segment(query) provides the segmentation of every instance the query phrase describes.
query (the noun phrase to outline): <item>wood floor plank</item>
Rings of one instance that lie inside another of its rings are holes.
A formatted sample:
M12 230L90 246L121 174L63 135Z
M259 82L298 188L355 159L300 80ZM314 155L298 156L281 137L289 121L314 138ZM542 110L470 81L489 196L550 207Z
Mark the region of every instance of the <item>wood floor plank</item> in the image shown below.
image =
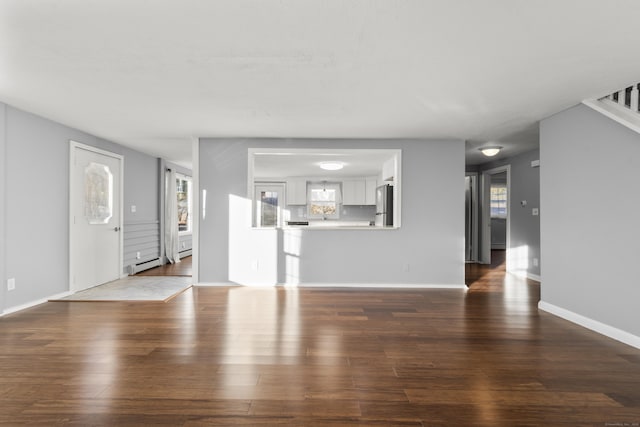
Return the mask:
M195 287L164 303L48 303L0 318L0 424L13 425L177 426L286 425L317 426L439 426L462 425L485 426L596 426L640 423L640 351L538 310L539 283L505 276L503 264L468 267L468 290L306 289L223 287Z

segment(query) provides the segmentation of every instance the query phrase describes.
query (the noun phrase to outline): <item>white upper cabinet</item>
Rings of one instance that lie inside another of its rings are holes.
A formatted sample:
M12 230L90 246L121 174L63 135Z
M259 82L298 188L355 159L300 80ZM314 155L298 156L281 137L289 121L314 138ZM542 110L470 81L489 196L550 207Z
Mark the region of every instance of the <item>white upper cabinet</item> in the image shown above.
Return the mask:
M376 195L377 181L376 177L367 177L365 185L365 205L376 205Z
M395 158L391 158L384 162L382 172L382 180L384 181L393 182L395 178L396 173L396 169Z
M363 179L351 179L343 181L342 195L343 197L343 205L364 205L366 200L366 181Z
M286 203L289 205L307 205L307 180L304 178L288 178L286 181Z
M362 178L356 178L343 180L343 205L376 205L376 199L377 177L364 177Z

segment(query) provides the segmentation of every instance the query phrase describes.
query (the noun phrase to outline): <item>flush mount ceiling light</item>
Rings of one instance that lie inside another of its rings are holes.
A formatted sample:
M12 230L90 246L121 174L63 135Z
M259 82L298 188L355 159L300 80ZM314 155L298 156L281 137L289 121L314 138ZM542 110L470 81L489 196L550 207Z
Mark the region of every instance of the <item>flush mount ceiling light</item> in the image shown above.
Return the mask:
M487 146L489 147L484 147L479 149L482 153L484 155L488 157L490 157L494 156L498 154L502 148L503 147L497 146Z
M323 162L319 163L320 168L324 170L326 170L333 171L342 169L344 167L344 163L340 162L336 162L330 161L332 162Z

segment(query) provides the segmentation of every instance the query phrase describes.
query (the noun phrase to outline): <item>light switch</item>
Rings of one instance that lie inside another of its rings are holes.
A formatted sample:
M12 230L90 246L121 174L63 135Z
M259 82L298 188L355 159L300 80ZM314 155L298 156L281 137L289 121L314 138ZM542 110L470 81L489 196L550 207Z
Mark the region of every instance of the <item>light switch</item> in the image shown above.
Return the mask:
M538 216L539 214L539 208L532 208L532 215L534 216Z
M137 210L137 209L136 205L131 205L131 213L135 213Z

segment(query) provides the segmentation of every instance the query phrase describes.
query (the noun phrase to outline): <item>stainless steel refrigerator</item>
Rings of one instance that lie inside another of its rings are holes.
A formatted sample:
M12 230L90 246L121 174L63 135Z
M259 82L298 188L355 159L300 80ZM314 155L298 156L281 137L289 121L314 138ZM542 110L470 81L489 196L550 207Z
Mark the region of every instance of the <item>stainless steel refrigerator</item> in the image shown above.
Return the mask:
M393 226L393 186L389 184L385 184L376 188L376 209L375 226Z

